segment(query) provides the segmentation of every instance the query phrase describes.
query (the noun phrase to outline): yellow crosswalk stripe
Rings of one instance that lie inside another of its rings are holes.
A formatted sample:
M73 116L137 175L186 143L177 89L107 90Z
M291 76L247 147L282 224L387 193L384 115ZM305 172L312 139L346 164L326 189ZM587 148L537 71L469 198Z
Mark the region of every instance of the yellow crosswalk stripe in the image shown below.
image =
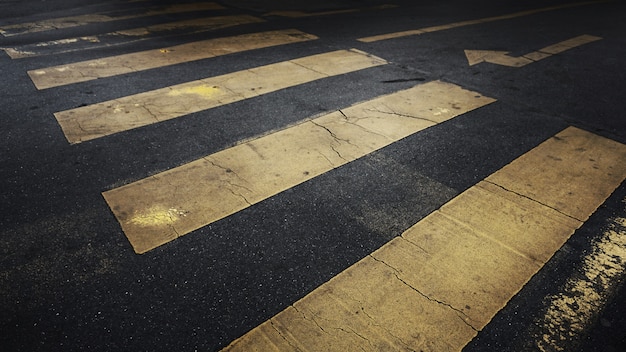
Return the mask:
M145 51L51 67L27 71L30 77L38 89L44 89L118 75L215 57L238 52L317 39L317 37L294 29L254 33L230 37L225 37L194 42L166 48Z
M536 14L545 12L580 6L596 4L610 1L612 0L601 0L597 1L590 1L558 5L536 9L523 11L502 15L473 20L462 21L453 23L403 31L372 36L360 38L357 40L367 43L391 39L417 35L468 26L504 20Z
M6 37L53 30L67 28L76 27L90 24L132 19L159 15L223 9L225 8L217 3L209 2L201 3L178 4L165 7L155 7L146 9L143 13L120 14L113 12L98 13L81 15L50 19L34 22L22 23L4 26L0 29L0 33Z
M143 27L123 30L97 35L61 39L45 42L2 48L12 59L16 59L69 52L116 45L127 44L151 39L158 33L160 38L164 38L167 34L180 34L180 31L186 31L185 34L197 33L252 23L264 22L264 20L250 15L228 15L199 18L188 20L178 21Z
M337 51L304 57L214 77L198 80L83 107L59 112L54 114L70 143L76 143L155 123L272 92L282 89L328 77L386 64L386 61L355 49Z
M285 190L347 163L419 131L469 111L496 101L452 84L434 81L321 116L257 139L230 148L140 181L105 192L103 196L116 216L136 252L143 253L183 235L248 207Z
M228 346L225 351L318 350L328 351L369 350L460 351L529 280L626 177L626 146L571 126L461 194L399 236Z

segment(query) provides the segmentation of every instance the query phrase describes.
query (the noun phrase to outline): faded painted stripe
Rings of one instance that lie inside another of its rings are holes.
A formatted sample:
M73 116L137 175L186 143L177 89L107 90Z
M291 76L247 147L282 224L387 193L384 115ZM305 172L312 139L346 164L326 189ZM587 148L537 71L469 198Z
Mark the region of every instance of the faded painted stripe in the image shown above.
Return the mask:
M562 292L549 298L550 305L543 319L536 321L534 326L538 327L540 339L534 342L538 351L564 351L575 341L581 341L585 331L593 322L597 320L609 301L613 298L625 277L626 265L626 218L618 217L612 220L608 227L598 240L593 243L591 253L585 256L583 260L581 271L569 278ZM625 198L622 204L626 204Z
M266 14L263 16L278 16L294 18L312 17L319 16L324 16L358 12L371 11L375 11L393 8L399 7L397 5L387 4L375 6L361 8L341 9L324 11L312 12L308 12L293 10L277 11L273 11Z
M225 9L222 6L212 2L200 3L178 4L166 7L155 7L144 9L143 13L137 13L137 10L117 11L106 12L74 16L50 19L34 22L22 23L4 26L0 29L0 33L6 37L19 35L81 26L90 24L132 19L159 15L190 12Z
M105 58L28 71L29 75L38 89L43 89L107 77L194 61L244 51L317 39L316 37L297 30L280 30L213 39L189 43L162 49L144 51Z
M495 101L452 84L435 81L366 102L301 123L297 125L216 153L182 166L107 192L103 194L136 252L143 253L199 228L237 212L292 187L363 156L428 127Z
M390 39L423 34L433 32L451 29L472 25L480 24L526 16L535 14L545 12L568 8L587 5L597 4L612 1L610 0L604 1L591 1L567 4L547 7L491 17L474 20L470 20L435 26L427 27L419 29L410 30L391 33L361 38L357 39L362 42L373 42Z
M215 77L203 79L74 109L60 112L54 114L70 143L76 143L175 118L253 97L328 77L386 64L386 61L355 49L342 50L295 59Z
M626 176L626 146L575 128L568 128L461 194L399 236L228 346L227 351L314 350L333 351L360 350L460 351L526 283L597 207L601 204Z
M178 21L144 27L117 31L94 36L77 37L17 46L9 48L1 48L13 59L31 57L107 47L118 45L134 43L151 39L157 36L162 39L170 35L193 34L246 24L264 22L262 19L247 15L234 15L230 16L217 16Z

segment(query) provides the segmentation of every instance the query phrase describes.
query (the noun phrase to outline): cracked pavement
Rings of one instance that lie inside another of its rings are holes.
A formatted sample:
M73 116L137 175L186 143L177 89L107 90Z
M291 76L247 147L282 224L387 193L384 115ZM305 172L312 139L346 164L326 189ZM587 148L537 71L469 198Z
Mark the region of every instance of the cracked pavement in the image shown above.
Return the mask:
M0 345L11 351L93 350L220 351L236 341L239 346L309 351L317 340L328 343L316 350L505 351L566 350L576 352L608 352L626 346L622 258L626 189L619 176L625 162L597 150L617 151L626 144L623 94L626 89L624 3L617 1L575 3L559 0L517 2L332 0L313 3L272 0L187 2L216 8L155 14L153 9L171 9L165 1L29 1L0 1L0 30L25 23L36 31L0 37L0 66L3 71L0 152L0 215ZM572 39L600 38L515 68L485 61L471 65L466 50L505 51L516 58ZM113 13L140 16L64 27L60 19ZM517 164L545 141L555 142L537 159ZM40 86L35 73L43 70L55 77ZM588 144L561 148L593 135ZM573 177L555 165L581 171ZM264 339L253 339L258 328Z

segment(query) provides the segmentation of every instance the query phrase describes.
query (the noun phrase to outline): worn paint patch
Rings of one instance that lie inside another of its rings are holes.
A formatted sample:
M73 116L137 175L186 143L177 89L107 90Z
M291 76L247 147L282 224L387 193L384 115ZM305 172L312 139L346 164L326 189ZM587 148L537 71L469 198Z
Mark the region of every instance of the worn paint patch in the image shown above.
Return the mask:
M536 347L541 351L564 351L575 341L579 341L586 329L595 321L615 292L620 283L626 278L626 218L614 218L606 230L592 246L591 253L584 257L581 272L570 278L561 293L548 298L549 307L543 318L535 323L541 331L540 337L536 342ZM626 204L625 198L622 204Z

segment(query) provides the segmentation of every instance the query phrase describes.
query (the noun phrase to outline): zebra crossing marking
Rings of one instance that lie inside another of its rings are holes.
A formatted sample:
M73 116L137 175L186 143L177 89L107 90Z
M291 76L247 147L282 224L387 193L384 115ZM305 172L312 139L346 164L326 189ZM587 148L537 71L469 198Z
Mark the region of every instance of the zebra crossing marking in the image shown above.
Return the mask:
M135 11L129 11L129 14L124 14L119 11L115 11L56 18L43 20L35 22L21 23L3 26L0 28L0 32L3 36L8 37L32 33L75 27L91 24L133 19L152 16L168 14L224 9L224 7L214 2L206 2L202 3L198 3L178 4L165 7L161 6L145 9L145 12L139 13Z
M570 126L461 194L370 255L358 262L226 347L224 351L311 350L337 351L356 350L404 350L459 351L486 325L604 201L626 177L626 145L593 134Z
M204 59L245 51L318 39L317 37L294 29L260 32L229 37L224 37L193 42L166 48L144 51L56 66L27 71L36 87L40 90L55 87L140 71Z
M194 81L69 110L58 112L54 114L66 137L70 143L77 143L179 117L200 111L258 96L293 86L321 79L386 64L386 61L355 49L336 51L314 55Z
M366 346L377 343L373 337L383 338L378 346L391 345L397 348L414 348L415 332L406 330L407 323L422 327L427 333L434 330L438 337L420 339L420 347L457 349L466 344L495 314L553 254L582 223L597 206L625 176L623 167L615 178L612 170L584 180L595 185L581 198L567 198L573 193L563 194L547 188L533 194L538 185L532 183L521 186L509 177L524 179L520 170L512 166L509 171L486 179L435 212L409 230L331 281L321 290L317 290L232 344L227 349L255 350L263 345L312 348L322 341L324 350L340 350L353 348L362 343ZM325 152L315 149L333 169L370 152L360 150L352 154L353 140L365 140L358 133L350 138L339 137L333 121L321 119L307 121L313 125L295 138L300 142L304 136L325 131L332 137ZM183 206L166 208L156 205L137 215L129 221L139 227L168 226L180 237L188 232L180 233L175 225L178 217L186 218L192 213ZM236 183L245 179L238 173L220 180L228 185L230 194L245 199L244 208L261 200L249 201L244 193L253 192L254 188ZM466 294L456 295L447 290L477 271L488 278L472 277L475 282L462 288L484 295L467 299ZM213 96L216 88L198 84L173 91L172 96L196 95ZM621 149L608 158L601 152L600 159L624 165L624 149L600 143L608 149ZM476 220L506 210L511 222L486 223ZM216 154L203 158L202 163L229 174L235 173L232 168L217 164ZM459 273L457 263L440 263L458 257L466 259L477 254L488 261L464 262ZM554 140L588 138L575 129L569 129ZM346 123L364 128L360 121L350 121L349 108L333 114L337 118L346 118ZM397 137L385 118L374 134L385 132ZM383 111L376 107L364 111L408 117L394 109ZM538 230L552 235L539 238L523 238L530 230ZM589 158L595 170L611 170L611 166L597 164L595 159ZM428 110L437 116L448 114L447 107ZM423 323L422 316L413 314L418 309L433 319ZM561 153L557 156L545 154L546 158L562 162ZM454 28L449 26L430 27L430 31ZM305 170L301 173L313 179L317 174ZM575 152L586 152L586 146L577 145ZM580 180L568 170L565 177ZM277 151L267 148L266 153L275 156ZM394 309L399 302L404 310L399 312ZM369 148L380 149L376 140ZM116 189L102 194L107 199ZM554 180L562 180L563 174L557 173ZM121 73L108 73L97 77L107 77ZM437 123L435 118L417 119ZM387 325L370 323L377 319ZM572 158L570 164L578 163L580 159ZM244 144L252 150L253 141ZM528 170L527 165L522 163L521 169ZM560 201L551 203L555 195ZM161 49L162 53L172 52L168 49ZM110 206L114 212L121 207ZM568 147L564 155L573 151ZM494 299L484 301L484 296ZM336 155L341 161L332 160ZM608 182L599 186L596 182Z
M402 91L384 96L315 118L266 136L255 139L139 181L102 193L118 221L136 253L143 253L232 214L288 189L424 129L495 101L490 98L449 83L434 81Z
M97 35L69 38L10 47L2 48L12 59L17 59L92 49L139 42L151 39L157 35L162 38L169 34L179 34L184 30L185 34L198 33L251 23L260 23L266 21L250 15L228 15L226 16L216 16L171 22L137 28L123 30Z

